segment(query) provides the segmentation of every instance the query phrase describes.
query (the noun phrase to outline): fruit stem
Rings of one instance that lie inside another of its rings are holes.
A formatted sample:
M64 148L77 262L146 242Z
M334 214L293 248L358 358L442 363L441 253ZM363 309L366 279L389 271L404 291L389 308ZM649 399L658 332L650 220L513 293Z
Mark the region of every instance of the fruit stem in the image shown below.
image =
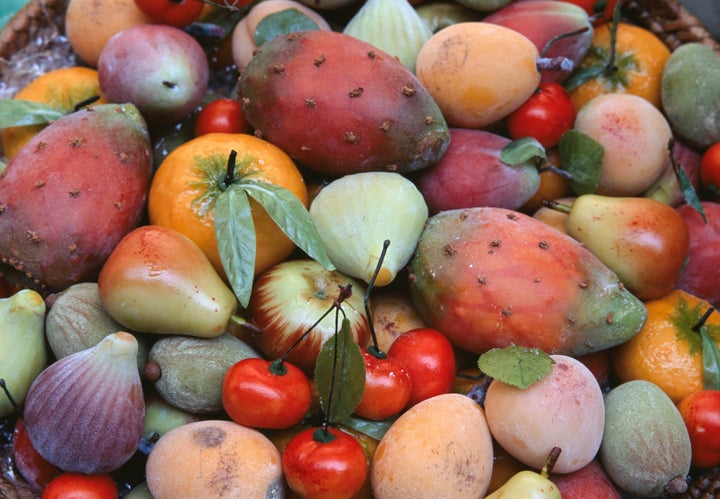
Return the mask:
M96 94L96 95L93 96L83 100L77 103L73 108L73 112L79 111L81 109L88 106L93 103L99 100L100 96Z
M224 189L226 189L233 183L234 179L235 170L237 154L237 150L231 150L228 159L226 171L222 184Z
M323 443L328 443L336 439L336 436L329 432L327 428L327 424L323 422L323 425L317 428L313 433L313 438L316 442Z
M373 289L375 281L380 271L390 243L390 239L385 239L383 243L383 247L374 272L368 284L364 297L364 306L369 325L373 346L367 349L368 353L369 353L380 359L386 358L386 354L380 350L378 343L373 321L371 315L369 304L369 297L372 289Z
M567 180L572 180L573 176L572 173L568 171L550 164L546 164L538 168L538 172L541 173L545 171L550 171L562 177Z
M556 57L539 57L536 62L537 71L556 71L571 72L574 68L575 65L572 59L562 56Z
M563 39L581 34L589 30L589 26L584 26L584 27L568 32L557 35L551 38L544 46L539 54L541 58L544 58L548 50L558 41Z
M272 374L279 376L283 376L287 374L287 368L283 358L274 360L269 366L269 369Z
M695 332L700 332L701 329L711 314L717 310L714 307L710 307L703 315L698 321L691 329Z
M542 199L542 205L562 213L569 214L571 210L571 206L566 204L560 203L554 200Z
M552 471L561 453L561 448L556 446L552 448L541 471L541 475L547 479L552 472Z
M620 19L622 0L620 0L616 5L613 12L612 20L610 24L610 53L605 70L605 75L612 75L618 69L615 63L616 62L617 44L617 32Z
M20 411L18 405L12 396L7 386L6 382L4 378L0 378L0 386L8 399L10 403L13 407L16 413L20 413Z

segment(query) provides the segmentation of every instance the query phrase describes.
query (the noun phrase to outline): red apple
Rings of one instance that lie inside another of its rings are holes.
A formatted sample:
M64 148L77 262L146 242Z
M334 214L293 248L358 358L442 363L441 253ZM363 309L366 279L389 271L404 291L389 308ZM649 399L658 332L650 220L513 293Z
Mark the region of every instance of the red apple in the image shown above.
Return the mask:
M611 480L598 460L594 459L583 467L573 472L566 474L555 474L550 477L559 489L563 499L584 499L588 498L599 499L620 499L621 495Z
M708 469L720 464L720 391L707 389L695 392L683 398L678 404L678 408L682 416L690 436L692 452L692 465L699 468Z
M308 373L313 373L316 359L321 347L336 332L336 313L330 309L338 298L341 287L351 285L352 294L341 302L342 312L337 323L338 328L343 317L348 317L352 338L359 346L366 346L370 339L369 323L364 310L364 284L337 271L329 271L313 259L287 260L270 268L256 278L247 310L251 328L258 330L252 337L258 348L271 359L277 359L289 352L287 359ZM303 334L308 331L307 336L303 338Z

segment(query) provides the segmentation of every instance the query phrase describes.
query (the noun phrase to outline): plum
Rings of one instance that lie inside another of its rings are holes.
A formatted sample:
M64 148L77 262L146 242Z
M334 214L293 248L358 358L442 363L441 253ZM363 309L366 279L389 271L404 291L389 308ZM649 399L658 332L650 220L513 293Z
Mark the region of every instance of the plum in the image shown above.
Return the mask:
M475 206L493 206L511 209L519 209L537 190L541 179L534 163L528 162L513 166L503 162L500 157L503 147L510 143L510 139L488 131L473 129L450 128L451 142L444 156L434 165L420 172L416 183L428 206L430 213L434 214L442 210L464 208Z
M125 29L110 38L100 54L98 62L98 75L100 86L108 101L121 103L128 102L135 104L150 125L166 125L176 123L189 115L200 103L207 89L209 81L209 63L203 47L191 36L180 29L168 25L152 24L142 24Z

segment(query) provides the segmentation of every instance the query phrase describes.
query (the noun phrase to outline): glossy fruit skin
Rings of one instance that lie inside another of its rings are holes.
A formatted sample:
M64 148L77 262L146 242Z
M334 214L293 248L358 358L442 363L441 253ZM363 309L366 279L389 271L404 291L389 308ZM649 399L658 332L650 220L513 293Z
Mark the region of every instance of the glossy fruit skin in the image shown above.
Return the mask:
M241 105L237 100L230 98L218 98L203 106L196 118L194 129L194 133L195 137L209 133L244 133L250 130L249 126L245 120L242 111Z
M298 434L289 441L282 454L282 467L290 488L302 497L310 497L316 499L339 499L353 497L362 487L367 477L368 467L365 451L359 442L352 436L336 428L328 427L326 431L336 438L330 441L320 442L315 439L316 432L322 432L322 428L312 427Z
M183 27L188 25L198 19L203 9L203 3L198 0L135 0L136 6L145 14L158 23L165 24L177 27Z
M284 362L277 367L273 365L273 361L260 358L247 358L236 363L226 372L223 382L222 398L224 409L235 422L244 426L269 429L285 429L298 424L309 411L312 400L312 391L310 381L303 371L293 364Z
M44 499L115 499L119 496L117 486L113 478L108 474L83 475L83 474L66 472L53 479L43 491L41 498Z
M436 395L451 392L454 383L456 371L456 361L454 349L447 337L439 331L431 328L418 328L406 332L399 336L391 345L388 351L388 357L400 360L409 370L413 388L408 407L413 406L422 401Z
M708 390L695 392L682 399L677 406L682 416L690 436L692 451L692 465L699 468L708 469L720 464L720 390Z
M381 420L399 414L407 405L411 397L413 385L410 372L401 361L396 358L390 357L385 354L384 358L380 358L363 346L361 350L365 361L365 386L361 400L355 410L355 414L366 419Z
M530 136L536 139L547 149L558 145L561 135L573 127L576 113L574 105L569 93L562 85L552 82L542 82L537 91L524 102L519 108L509 115L507 123L508 132L512 140Z
M700 173L702 186L711 198L716 199L720 196L720 141L706 149L701 158Z
M23 478L34 488L41 490L45 488L51 481L62 473L61 470L41 456L32 444L29 438L22 418L18 418L15 424L12 440L12 457Z
M614 9L617 3L617 0L563 0L581 7L591 16L599 14L598 9L600 9L604 6L599 17L595 23L597 24L609 21L612 19Z

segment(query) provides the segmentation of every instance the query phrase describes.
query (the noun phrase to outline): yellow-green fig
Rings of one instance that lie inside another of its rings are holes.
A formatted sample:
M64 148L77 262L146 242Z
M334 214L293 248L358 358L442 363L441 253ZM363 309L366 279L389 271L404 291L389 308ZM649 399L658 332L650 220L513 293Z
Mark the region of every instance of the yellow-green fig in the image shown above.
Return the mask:
M23 289L7 298L0 299L0 378L5 381L7 389L17 404L22 405L33 381L47 364L47 352L45 344L44 325L46 306L44 300L40 294L33 290ZM14 408L9 399L0 394L0 418L12 413Z
M310 206L310 214L333 265L341 272L369 283L378 265L386 239L390 242L374 283L377 287L387 285L395 279L397 272L405 266L411 257L428 216L428 208L421 193L411 181L399 173L389 172L362 172L338 178L320 190Z

